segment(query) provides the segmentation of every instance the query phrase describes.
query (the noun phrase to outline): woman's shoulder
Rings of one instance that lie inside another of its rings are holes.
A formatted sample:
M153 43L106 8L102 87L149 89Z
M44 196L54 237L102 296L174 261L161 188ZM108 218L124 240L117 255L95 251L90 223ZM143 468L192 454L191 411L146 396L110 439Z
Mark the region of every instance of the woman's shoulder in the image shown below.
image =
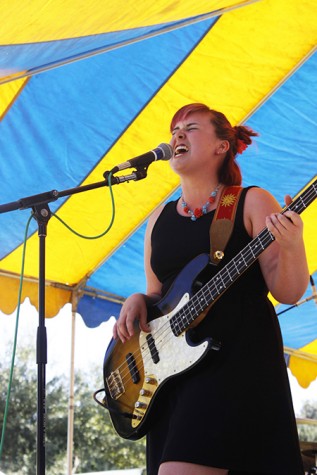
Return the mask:
M251 186L246 188L246 206L255 207L260 209L264 208L265 210L266 208L270 210L269 212L279 211L281 208L274 196L267 190L263 188L255 186Z
M279 204L272 194L268 191L262 188L258 187L250 187L247 191L245 199L244 208L244 219L245 225L250 235L254 237L256 235L262 230L265 225L265 218L272 213L280 212L281 208Z

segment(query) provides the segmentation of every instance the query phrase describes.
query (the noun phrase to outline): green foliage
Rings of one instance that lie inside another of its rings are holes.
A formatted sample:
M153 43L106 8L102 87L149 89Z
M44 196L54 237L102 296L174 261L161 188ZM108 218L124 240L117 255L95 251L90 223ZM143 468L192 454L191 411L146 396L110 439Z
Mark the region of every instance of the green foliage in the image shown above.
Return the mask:
M299 437L301 441L317 442L317 425L303 424L299 424L298 429ZM301 410L301 416L305 419L312 419L317 420L317 405L307 401L303 406Z
M145 441L134 442L125 440L119 437L115 432L112 426L108 412L93 401L91 387L87 390L87 378L81 374L76 377L75 392L76 396L80 393L81 397L76 397L75 410L74 439L75 466L78 467L78 472L97 471L101 469L106 470L115 469L132 468L145 466ZM87 434L83 437L83 431Z
M31 350L23 349L20 353L20 364L15 367L14 376L14 382L12 386L9 410L8 414L1 467L4 472L9 474L12 473L28 474L28 467L33 467L33 473L36 465L36 440L37 400L36 396L37 386L37 380L36 365L29 365ZM10 362L6 361L0 364L0 390L1 394L0 405L0 415L1 427L4 412L9 376L9 366L5 366Z
M97 387L96 379L100 379L101 368L95 369L88 374L77 371L75 379L74 406L75 404L73 446L74 464L75 472L80 473L115 469L132 468L145 466L145 440L134 442L121 439L115 432L111 424L108 412L96 403L92 396ZM36 466L37 400L37 367L31 350L26 348L19 351L16 358L2 459L0 463L1 470L8 475L34 475ZM68 380L62 377L56 377L46 384L46 475L62 475L66 474L67 454L67 428L69 397ZM0 361L0 422L2 427L9 374L9 361Z

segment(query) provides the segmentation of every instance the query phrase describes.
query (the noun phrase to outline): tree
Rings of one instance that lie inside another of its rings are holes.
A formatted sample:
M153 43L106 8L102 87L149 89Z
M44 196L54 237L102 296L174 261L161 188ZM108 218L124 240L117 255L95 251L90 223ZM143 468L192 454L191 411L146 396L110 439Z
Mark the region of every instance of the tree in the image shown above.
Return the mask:
M77 372L75 380L74 456L74 462L79 472L138 467L145 465L145 440L134 442L124 440L117 436L110 422L108 413L93 400L93 393L97 385L96 381L99 371L95 369L88 374ZM34 475L36 463L37 385L37 368L34 357L34 352L29 348L23 348L17 352L16 363L14 372L1 467L3 471L9 475ZM66 470L67 430L68 404L68 382L62 377L56 377L47 383L46 390L46 471L48 475L64 475ZM0 362L0 420L2 424L9 376L9 358Z
M75 465L77 465L79 472L115 469L132 468L145 466L145 440L137 441L128 441L121 438L116 434L112 426L108 412L100 406L93 400L92 393L92 388L96 388L96 384L89 384L89 375L79 374L76 379L75 388L75 397L74 447ZM98 374L96 369L89 374ZM87 434L83 438L83 431Z
M308 424L300 424L298 428L299 436L300 440L303 441L313 442L317 442L317 426ZM317 420L317 404L312 402L306 401L301 410L301 418L308 419Z
M12 385L10 403L7 421L3 452L1 466L6 473L15 472L22 474L29 474L28 467L32 466L34 471L34 466L36 466L36 452L35 448L36 440L36 389L37 385L36 368L35 364L31 369L28 363L30 359L31 350L26 349L20 350L20 364L15 368L14 375L14 381ZM0 362L0 384L1 398L0 403L1 415L1 426L3 416L9 378L9 361L5 360L4 362Z

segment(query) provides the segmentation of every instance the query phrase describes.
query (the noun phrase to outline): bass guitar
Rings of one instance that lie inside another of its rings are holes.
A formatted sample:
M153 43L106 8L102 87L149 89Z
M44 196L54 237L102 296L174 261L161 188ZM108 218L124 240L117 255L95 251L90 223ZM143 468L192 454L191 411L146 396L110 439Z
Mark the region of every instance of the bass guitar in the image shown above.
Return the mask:
M192 344L187 330L196 323L202 320L217 299L257 260L259 256L275 239L268 229L264 228L253 240L232 259L207 283L198 285L199 276L210 263L209 255L201 254L194 259L182 270L165 296L156 304L148 308L149 333L141 332L136 321L134 336L124 344L119 340L112 340L106 352L104 363L104 389L96 392L104 391L105 395L103 402L97 401L109 410L112 422L117 433L123 438L135 440L145 435L149 427L153 406L159 403L159 394L162 387L170 380L194 367L210 349L219 349L219 344L208 338L198 344ZM317 177L292 203L283 209L282 213L289 209L299 214L313 202L317 195Z

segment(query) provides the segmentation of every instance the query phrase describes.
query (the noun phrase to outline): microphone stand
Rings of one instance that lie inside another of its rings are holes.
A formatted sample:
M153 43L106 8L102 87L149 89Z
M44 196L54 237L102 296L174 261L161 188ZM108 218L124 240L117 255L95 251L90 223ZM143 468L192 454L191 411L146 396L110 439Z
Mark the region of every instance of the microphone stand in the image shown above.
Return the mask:
M290 306L283 310L278 313L277 312L277 316L281 315L282 314L289 311L290 310L303 304L313 299L316 299L316 295L313 293L312 295Z
M32 208L33 212L33 216L38 225L39 247L39 287L38 296L39 320L37 332L36 361L38 366L37 383L37 475L45 475L45 457L46 453L45 449L46 421L46 375L47 353L47 336L45 324L45 249L47 230L47 225L51 217L51 213L48 203L55 201L59 198L102 187L132 181L136 181L147 177L147 167L139 166L132 174L117 177L113 176L111 171L106 171L103 175L106 180L92 184L73 188L59 192L60 191L54 190L20 199L17 201L0 205L0 213L10 212L14 210Z

